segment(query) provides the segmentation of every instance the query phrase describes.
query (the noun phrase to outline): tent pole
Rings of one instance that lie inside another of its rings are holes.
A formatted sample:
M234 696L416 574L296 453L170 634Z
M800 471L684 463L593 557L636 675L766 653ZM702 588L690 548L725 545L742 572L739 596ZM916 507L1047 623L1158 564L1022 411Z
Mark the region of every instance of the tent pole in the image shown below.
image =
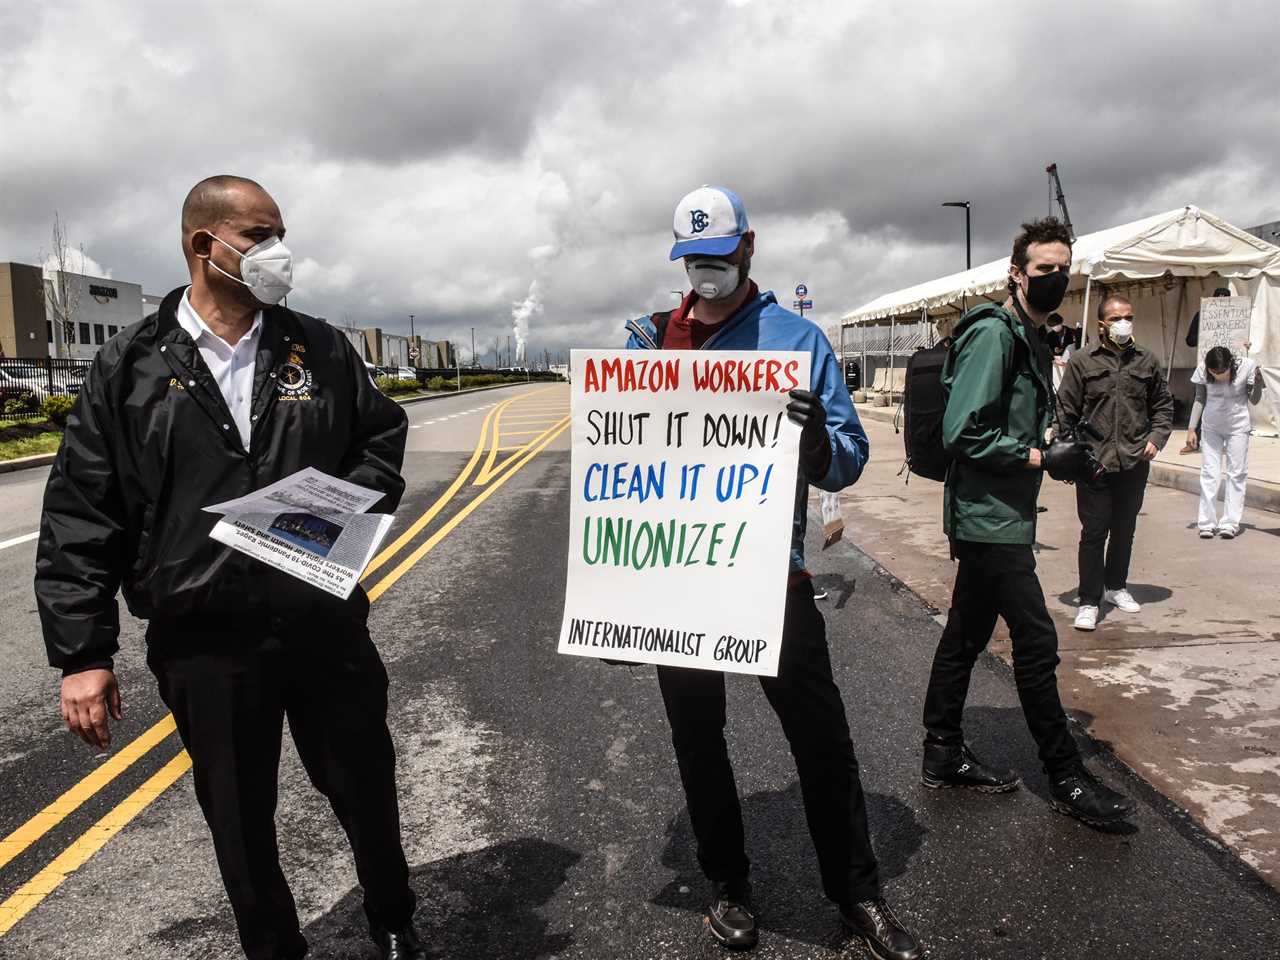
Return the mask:
M1086 286L1084 294L1082 311L1081 326L1082 333L1081 350L1084 344L1088 342L1089 337L1088 314L1092 279L1091 274L1086 276Z
M892 403L893 381L893 376L896 358L894 352L896 328L896 314L891 317L891 335L889 345L890 366L888 379L886 383L889 392L890 404Z
M1179 329L1180 320L1184 307L1187 282L1186 277L1182 277L1179 289L1177 305L1177 309L1175 313L1173 335L1169 346L1166 373L1166 384L1171 376L1172 363L1176 347L1177 336Z

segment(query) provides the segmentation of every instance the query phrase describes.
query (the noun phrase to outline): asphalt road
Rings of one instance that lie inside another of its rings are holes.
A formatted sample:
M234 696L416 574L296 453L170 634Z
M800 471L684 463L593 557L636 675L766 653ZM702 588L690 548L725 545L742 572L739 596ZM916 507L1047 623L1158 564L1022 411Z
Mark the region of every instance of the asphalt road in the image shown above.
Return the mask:
M653 671L556 655L567 539L567 390L534 386L435 401L410 407L409 490L391 537L408 536L365 582L375 597L370 626L388 664L406 848L422 904L418 921L438 956L452 958L672 958L717 956L700 927L705 897ZM920 698L939 628L929 610L847 541L824 552L811 542L809 560L823 587L833 661L859 749L873 833L890 901L925 939L934 958L1262 958L1280 955L1280 897L1161 797L1103 754L1092 761L1105 779L1140 798L1134 829L1102 834L1052 812L1007 672L989 659L974 674L967 725L978 751L1023 773L1027 789L997 798L925 791L918 783ZM140 624L127 621L118 665L128 713L110 753L97 756L63 732L56 704L57 678L44 665L30 585L34 542L0 547L0 663L0 903L0 958L19 960L89 956L224 958L237 956L235 934L188 774L159 789L156 778L181 747L162 727L155 744L115 777L111 759L165 716L142 660ZM744 804L762 938L756 957L863 957L862 947L846 940L820 890L789 751L756 681L748 677L729 677L730 747ZM284 863L317 958L370 958L353 870L339 826L287 748L278 821ZM0 544L36 529L43 470L0 476ZM48 807L96 773L107 783L82 802Z

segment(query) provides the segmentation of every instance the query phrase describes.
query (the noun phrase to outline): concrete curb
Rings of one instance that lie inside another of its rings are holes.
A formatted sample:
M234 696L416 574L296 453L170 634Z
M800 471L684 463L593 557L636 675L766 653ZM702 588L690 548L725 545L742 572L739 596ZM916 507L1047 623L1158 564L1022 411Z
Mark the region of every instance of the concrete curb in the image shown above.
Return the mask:
M1180 466L1157 461L1152 463L1149 479L1150 484L1176 489L1199 496L1199 481L1199 468ZM1246 489L1245 503L1248 507L1280 514L1280 484L1249 478ZM880 408L868 405L858 405L857 410L859 416L889 422L894 420L895 407Z
M560 381L527 381L470 388L459 391L445 392L424 396L420 396L403 399L396 399L396 402L402 405L407 405L413 403L430 401L473 393L502 389L518 386L530 386L536 383L556 383Z
M4 461L0 461L0 473L14 472L26 469L51 465L57 455L53 453L47 453Z

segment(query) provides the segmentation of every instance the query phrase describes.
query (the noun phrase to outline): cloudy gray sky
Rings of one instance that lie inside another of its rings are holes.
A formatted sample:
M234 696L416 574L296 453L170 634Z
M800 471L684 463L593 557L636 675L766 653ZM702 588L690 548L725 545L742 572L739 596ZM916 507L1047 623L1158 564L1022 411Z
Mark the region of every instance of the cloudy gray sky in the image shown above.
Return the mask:
M886 291L963 267L963 212L939 207L944 199L973 202L975 263L1003 255L1018 220L1049 212L1045 164L1058 162L1079 234L1192 202L1243 226L1280 218L1280 21L1270 3L1019 3L594 0L206 3L0 0L0 260L36 261L57 209L88 256L113 276L162 293L183 282L177 215L187 188L206 175L231 171L260 180L280 201L298 264L292 306L328 317L405 332L412 312L421 332L469 344L471 326L483 351L510 331L512 311L536 291L529 338L533 352L616 343L625 318L672 305L684 271L666 260L674 203L704 181L729 185L741 193L758 236L754 276L788 303L796 281L807 281L820 324Z

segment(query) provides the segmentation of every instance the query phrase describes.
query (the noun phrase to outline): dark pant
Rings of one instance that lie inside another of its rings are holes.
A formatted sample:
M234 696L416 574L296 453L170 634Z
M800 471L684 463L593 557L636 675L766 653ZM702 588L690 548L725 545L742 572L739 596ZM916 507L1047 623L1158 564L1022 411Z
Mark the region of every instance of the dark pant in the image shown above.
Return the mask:
M835 903L850 904L879 896L877 865L869 837L859 770L840 693L833 680L823 618L815 605L812 585L807 580L788 591L778 675L759 678L766 697L781 722L797 767L808 825L816 849L824 891ZM714 671L658 666L657 671L698 850L698 861L709 880L726 881L747 876L749 869L740 803L724 736L726 714L724 674Z
M280 866L274 818L284 717L312 784L327 797L350 842L370 922L396 929L411 919L415 904L400 838L394 750L386 723L388 677L362 619L332 616L323 621L276 619L245 624L152 624L148 631L148 661L192 761L195 792L211 832L223 881L234 912L243 949L250 960L275 960L300 957L307 951L291 893Z
M1077 509L1082 528L1078 557L1080 604L1098 606L1104 589L1117 590L1126 587L1138 514L1142 508L1150 467L1145 461L1134 467L1114 473L1108 473L1096 484L1077 483Z
M1042 763L1051 777L1070 768L1078 761L1078 754L1058 692L1055 671L1058 661L1056 629L1046 607L1031 546L957 541L953 546L959 564L949 614L933 662L923 717L928 740L957 745L963 744L962 718L971 672L977 658L988 643L999 615L1004 618L1010 629L1016 687L1028 727L1037 744Z

